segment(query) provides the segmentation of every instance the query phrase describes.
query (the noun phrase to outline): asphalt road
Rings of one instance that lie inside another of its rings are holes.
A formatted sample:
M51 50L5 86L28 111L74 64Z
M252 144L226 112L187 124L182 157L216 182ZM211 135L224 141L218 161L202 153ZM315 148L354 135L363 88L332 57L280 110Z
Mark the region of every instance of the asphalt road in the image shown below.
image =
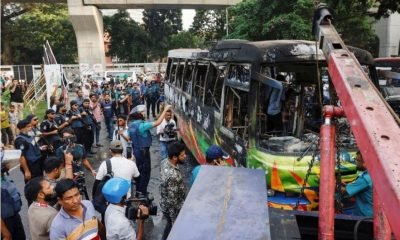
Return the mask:
M151 177L148 190L154 197L154 203L158 205L160 200L159 190L160 176L160 165L161 161L159 153L159 144L157 139L155 136L155 129L153 129L153 143L151 149L152 168ZM29 235L27 216L27 202L24 195L24 184L23 175L19 169L19 165L17 165L17 161L15 161L11 164L15 167L10 172L10 178L14 180L23 198L23 205L20 213L23 223L25 232L27 236L27 239L31 239ZM111 155L109 149L110 142L107 137L105 126L102 126L100 141L104 146L100 148L92 148L97 153L90 157L89 160L94 169L98 169L102 161L108 159ZM152 216L145 222L145 239L156 240L161 238L165 224L162 220L162 215L159 209L157 216ZM191 170L196 163L189 156L187 164L181 166L187 180L189 179ZM95 179L86 171L86 184L90 198L92 193L92 187Z

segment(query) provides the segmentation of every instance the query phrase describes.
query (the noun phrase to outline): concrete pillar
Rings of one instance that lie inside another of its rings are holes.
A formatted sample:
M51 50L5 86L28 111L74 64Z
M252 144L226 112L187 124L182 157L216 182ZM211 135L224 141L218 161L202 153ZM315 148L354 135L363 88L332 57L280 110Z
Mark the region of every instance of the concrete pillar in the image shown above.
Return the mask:
M400 36L400 13L393 13L387 18L382 18L376 22L375 27L375 31L379 38L380 42L379 57L387 57L394 56L399 54Z
M103 20L101 12L94 6L87 6L83 5L83 0L68 0L68 5L70 20L74 28L77 40L78 51L79 59L79 63L85 63L90 65L90 68L92 68L94 64L102 64L104 70L105 68L105 52L104 48L103 27Z

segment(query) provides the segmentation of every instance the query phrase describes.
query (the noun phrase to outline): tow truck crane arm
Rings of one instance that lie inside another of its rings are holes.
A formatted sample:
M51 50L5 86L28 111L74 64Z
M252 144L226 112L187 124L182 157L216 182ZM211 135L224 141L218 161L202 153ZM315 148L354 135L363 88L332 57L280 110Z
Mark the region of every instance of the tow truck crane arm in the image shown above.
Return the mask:
M400 239L400 140L400 129L379 92L363 70L356 58L347 48L332 23L332 15L327 7L321 7L315 13L313 25L313 31L327 60L329 74L335 88L343 110L348 120L357 143L373 182L374 190L377 194L377 198L374 197L374 205L381 204L396 239ZM329 145L322 146L323 138L321 135L321 172L320 189L329 188L329 192L325 198L329 200L334 197L334 188L323 181L324 173L323 167L324 161L329 162L333 159L323 159L324 155L328 158L335 155L329 152ZM327 227L333 229L333 213L323 214L321 211L332 211L332 206L326 206L321 197L320 191L320 239L333 239L333 231L326 235L321 234L321 221L325 224L332 224ZM330 124L329 118L335 115L338 111L331 106L326 109L325 122ZM329 181L334 181L334 170L328 169ZM328 164L328 168L333 166Z

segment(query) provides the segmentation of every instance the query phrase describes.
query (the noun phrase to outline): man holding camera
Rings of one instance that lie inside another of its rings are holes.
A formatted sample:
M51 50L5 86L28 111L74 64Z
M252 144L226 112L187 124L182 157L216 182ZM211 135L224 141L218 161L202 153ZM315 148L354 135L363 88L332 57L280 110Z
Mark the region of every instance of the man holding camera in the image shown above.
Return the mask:
M10 96L11 104L15 106L17 111L19 120L21 120L23 117L23 101L24 103L23 97L25 89L23 84L19 83L20 82L16 79L13 79L10 91Z
M157 135L160 135L160 152L161 160L168 158L168 153L167 148L168 144L175 140L176 138L176 123L172 117L172 112L171 110L167 110L165 114L164 120L162 122L157 128Z
M108 240L118 240L122 239L127 240L139 240L143 239L144 231L144 220L149 216L149 211L147 207L143 205L139 205L136 211L136 216L138 224L138 231L136 235L132 221L126 216L126 205L127 195L130 189L130 182L122 178L112 178L103 186L102 192L105 198L110 204L109 204L105 213L105 218L106 236Z

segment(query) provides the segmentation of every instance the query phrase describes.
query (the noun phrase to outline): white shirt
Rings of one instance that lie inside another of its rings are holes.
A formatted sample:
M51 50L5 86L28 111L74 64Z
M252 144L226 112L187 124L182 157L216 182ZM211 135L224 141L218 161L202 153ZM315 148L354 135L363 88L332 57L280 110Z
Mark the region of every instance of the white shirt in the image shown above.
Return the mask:
M172 129L176 129L176 122L172 119L171 118L168 122L164 119L160 125L158 127L157 125L156 134L159 135L160 135L160 141L167 141L165 142L171 141L176 139L174 138L165 137L162 135L164 135L163 133L166 125L170 123L172 123L174 124L174 128Z
M140 174L137 167L135 162L131 160L129 160L122 156L115 156L110 159L112 171L114 177L119 177L128 180L130 183L133 178L139 177ZM100 166L98 171L96 175L96 180L102 180L107 173L107 170L106 161L103 161ZM128 197L130 197L130 193L131 191L129 189L128 193Z
M128 132L128 128L125 126L124 128L120 127L117 126L114 130L112 140L120 140L123 146L123 152L122 154L126 159L127 155L127 147L129 143L125 139L124 137L118 135L118 129L121 130L123 130L123 135L126 135L124 136L129 137Z
M126 207L122 207L114 204L109 204L106 210L105 215L105 220L106 236L107 240L136 240L136 235L135 230L133 224L130 220L125 217L125 211Z

